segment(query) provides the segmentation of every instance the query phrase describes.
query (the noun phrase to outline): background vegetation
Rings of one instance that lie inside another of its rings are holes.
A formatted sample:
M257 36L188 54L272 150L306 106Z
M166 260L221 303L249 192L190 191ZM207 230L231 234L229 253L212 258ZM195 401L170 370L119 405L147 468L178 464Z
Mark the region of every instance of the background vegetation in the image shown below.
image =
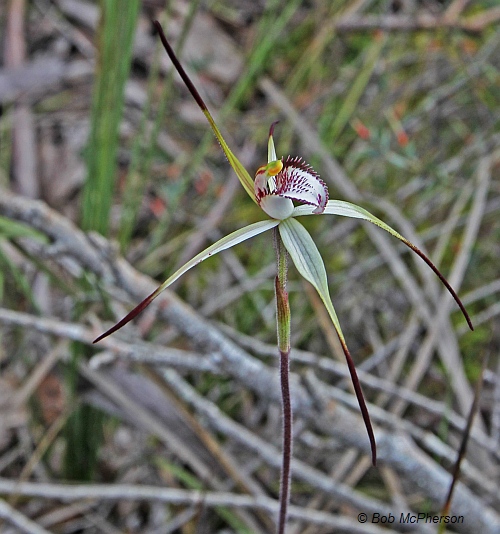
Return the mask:
M281 431L273 292L275 267L270 235L265 235L207 261L183 277L160 303L118 334L95 347L90 342L141 299L178 266L222 235L263 217L238 184L195 103L179 81L153 32L151 19L159 19L235 152L251 173L266 160L268 125L279 118L275 134L278 154L303 156L322 175L333 197L365 205L427 252L463 298L476 328L473 333L424 263L377 229L347 219L320 217L302 221L311 230L326 262L332 296L368 400L379 444L380 467L370 468L369 449L335 333L315 293L297 275L289 284L292 319L292 366L296 421L290 533L435 531L436 526L399 524L402 511L439 513L448 489L451 471L484 357L489 357L481 403L451 513L464 516L464 523L448 528L454 532L498 532L500 528L499 454L500 447L499 272L500 14L496 0L265 1L133 1L11 0L0 7L0 400L0 514L3 532L126 532L157 533L272 532L277 508ZM372 513L395 514L395 524L372 524ZM358 513L368 513L368 523L359 523Z

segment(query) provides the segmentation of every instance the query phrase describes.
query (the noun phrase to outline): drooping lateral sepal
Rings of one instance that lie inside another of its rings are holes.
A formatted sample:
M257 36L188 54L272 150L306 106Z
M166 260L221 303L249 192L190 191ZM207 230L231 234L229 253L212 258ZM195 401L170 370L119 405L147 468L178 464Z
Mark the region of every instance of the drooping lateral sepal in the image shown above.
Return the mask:
M299 273L315 288L323 302L329 314L342 346L351 377L354 389L371 445L372 463L376 465L376 444L372 425L358 376L343 334L329 293L326 270L320 254L313 240L305 228L294 218L290 218L281 222L278 228L283 242Z

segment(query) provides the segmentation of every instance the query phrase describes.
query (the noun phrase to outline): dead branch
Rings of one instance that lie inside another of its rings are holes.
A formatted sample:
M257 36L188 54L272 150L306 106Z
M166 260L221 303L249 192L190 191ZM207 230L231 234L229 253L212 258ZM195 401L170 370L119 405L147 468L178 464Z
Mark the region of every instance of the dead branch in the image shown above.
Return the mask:
M462 31L473 34L481 33L487 27L497 23L500 19L500 8L496 7L487 10L474 16L466 18L457 18L453 16L436 16L431 14L425 13L412 16L387 14L383 15L352 15L342 18L336 23L335 27L337 31L345 33L349 32L372 31L378 30L391 32L402 31L406 32L427 31L433 31L445 29Z
M69 221L49 208L42 202L19 197L7 191L2 191L0 195L0 214L28 224L48 236L52 243L48 246L30 239L29 245L40 257L61 262L68 257L98 277L105 291L112 295L121 290L122 299L126 294L126 301L136 301L154 289L156 282L138 273L122 258L116 256L111 245L103 237L86 235ZM217 329L198 315L195 311L173 294L165 292L157 309L160 318L172 324L202 351L219 355L214 364L244 387L273 402L279 402L279 396L276 373L231 341ZM377 434L380 461L391 467L436 502L446 494L450 476L403 435L378 429ZM332 410L327 404L318 412L316 399L311 398L309 392L295 381L293 385L295 413L322 434L330 435L345 446L354 447L366 454L370 453L361 419L339 404ZM499 528L500 518L477 498L462 484L458 484L451 512L467 515L467 524L460 526L462 532L478 532L493 533ZM22 241L27 246L27 237Z

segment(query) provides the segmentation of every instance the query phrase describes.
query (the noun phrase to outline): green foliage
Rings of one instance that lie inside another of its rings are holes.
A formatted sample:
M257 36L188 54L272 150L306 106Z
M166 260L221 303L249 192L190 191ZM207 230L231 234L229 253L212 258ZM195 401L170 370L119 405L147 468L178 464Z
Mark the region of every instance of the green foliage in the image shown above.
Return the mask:
M98 464L100 448L103 442L103 425L108 416L101 411L87 404L78 405L66 422L63 433L65 438L64 478L73 481L88 481L95 480L98 475Z
M0 238L11 239L23 237L29 237L34 239L43 243L48 243L48 239L47 236L31 227L26 224L20 223L4 217L0 216Z
M94 89L91 119L91 132L86 152L88 173L84 189L82 208L82 227L87 230L95 230L104 235L108 235L110 212L117 174L117 156L119 127L122 121L125 85L130 69L131 57L137 17L140 4L139 0L132 0L125 2L118 0L101 0L101 14L97 38L98 60L96 66L96 77Z

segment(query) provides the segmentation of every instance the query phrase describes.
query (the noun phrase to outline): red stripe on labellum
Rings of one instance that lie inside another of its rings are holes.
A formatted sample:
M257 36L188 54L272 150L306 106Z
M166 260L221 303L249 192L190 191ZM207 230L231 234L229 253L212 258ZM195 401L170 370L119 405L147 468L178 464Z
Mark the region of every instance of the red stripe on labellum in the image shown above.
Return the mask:
M319 174L308 164L304 161L302 157L294 157L288 156L283 163L283 170L290 167L297 168L309 174L314 177L319 181L326 187L326 185L320 178Z
M318 207L318 210L314 213L322 213L328 201L329 196L327 187L324 181L320 178L318 173L300 157L288 157L283 163L283 168L276 177L274 190L270 193Z

